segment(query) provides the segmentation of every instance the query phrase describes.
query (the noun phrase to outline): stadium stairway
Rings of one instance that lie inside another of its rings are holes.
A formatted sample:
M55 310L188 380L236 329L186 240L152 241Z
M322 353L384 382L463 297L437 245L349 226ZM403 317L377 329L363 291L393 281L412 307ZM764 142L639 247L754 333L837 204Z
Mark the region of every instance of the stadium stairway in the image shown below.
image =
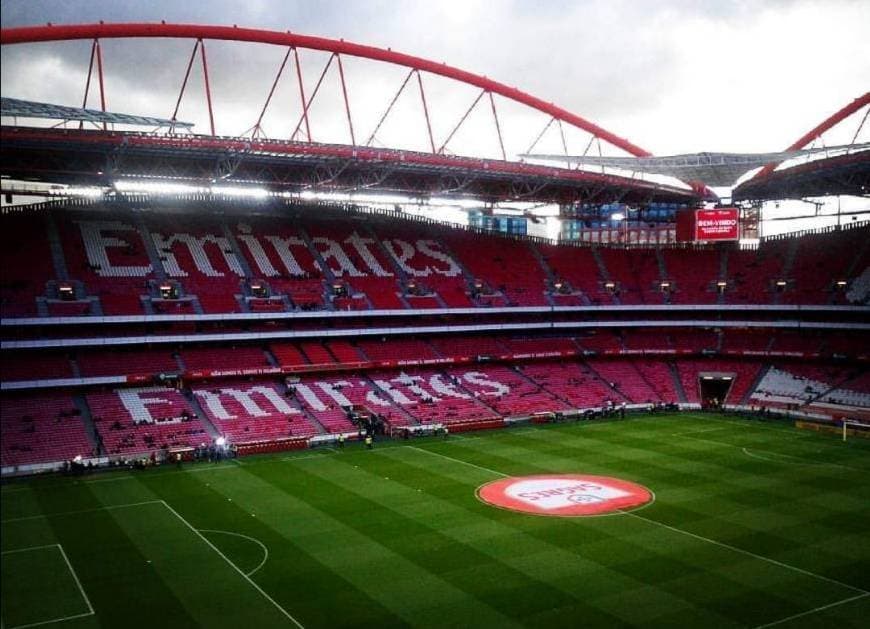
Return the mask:
M610 275L599 250L597 247L593 247L591 250L602 280L606 281L610 281L611 279Z
M601 282L611 281L612 279L600 251L598 247L592 247L591 252L600 274ZM610 298L613 303L617 305L621 304L620 300L615 294L611 294Z
M729 253L728 249L721 249L719 253L720 254L719 263L719 275L718 280L723 281L727 281L728 273L728 269ZM726 303L725 299L726 295L725 290L717 295L717 304L722 305Z
M856 277L861 274L859 272L863 270L859 268L860 261L870 256L870 239L865 239L860 247L856 252L847 270L846 275L848 277Z
M181 390L182 395L194 411L197 418L201 423L209 436L213 439L217 438L220 434L220 432L208 416L200 404L199 400L190 389L186 388Z
M671 279L667 269L666 263L662 251L660 247L656 247L654 250L660 277L663 280Z
M630 403L633 401L617 387L615 387L606 379L588 362L584 361L582 364L586 369L609 389L615 393L623 402Z
M393 400L389 393L382 388L371 378L366 374L361 374L360 379L368 384L372 390L378 393L383 399L388 400L391 404L391 410L395 411L407 421L408 425L415 426L419 426L420 422L417 418ZM358 351L364 354L362 348L357 347Z
M403 287L407 285L408 279L408 275L388 249L384 244L382 239L378 236L370 226L365 226L366 235L373 239L379 252L389 262L390 266L389 270L393 272L399 280Z
M133 223L144 246L145 251L151 264L156 279L160 282L166 281L167 277L158 252L147 227L141 214L135 213L133 216ZM150 300L148 304L150 308Z
M44 297L36 297L36 304L37 316L42 317L46 317L50 316L50 312L46 301Z
M668 367L671 374L675 390L676 390L680 403L689 403L684 389L682 385L682 381L678 370L676 366L673 362L668 362Z
M71 368L73 377L76 378L82 378L82 371L79 364L77 359L71 356L69 359L69 363Z
M557 280L552 270L549 266L535 243L531 242L528 246L533 256L536 260L545 274L549 286L553 286ZM546 295L547 301L552 305L557 305L554 301L551 293L547 290Z
M103 455L103 447L98 447L102 442L93 419L90 408L84 395L79 393L72 396L75 406L79 412L79 416L84 424L86 429L85 431L93 452L97 452Z
M520 367L516 365L512 365L511 368L514 373L530 385L540 391L546 392L561 402L567 405L569 408L573 406L570 401L561 395L560 392L553 389L534 380L525 374Z
M331 268L324 260L320 252L314 244L308 232L300 226L298 230L298 234L305 243L307 249L321 271L325 279L330 283L336 282L336 278Z
M403 308L410 309L414 308L406 297L407 287L409 280L408 275L395 258L394 256L384 244L382 239L377 235L372 227L367 225L364 228L365 235L371 238L374 242L375 247L384 259L388 261L389 265L389 269L384 269L393 273L398 281L401 291L397 293L397 297ZM439 307L446 307L438 295Z
M745 406L750 404L751 397L771 368L771 365L765 364L759 371L751 384L747 389L739 403L741 405ZM774 340L771 337L771 342Z
M847 383L857 378L861 374L849 374L847 377L840 379L832 384L826 389L819 393L807 399L801 406L807 407L817 402L823 401L830 394L839 389L844 388Z
M470 396L471 400L475 402L477 406L481 407L494 416L501 416L501 414L491 405L487 403L485 398L481 396L482 397L475 396L473 391L463 385L461 379L457 377L456 381L455 388L461 392ZM443 371L442 370L441 375L450 380L454 375Z
M870 267L863 269L861 267L862 261L870 259L870 238L864 239L860 247L858 247L854 256L850 263L846 273L846 278L855 278L851 283L848 291L845 296L846 300L845 303L858 303L862 301L860 289L856 290L862 283L862 279L870 274ZM859 296L856 302L852 302L851 295ZM863 294L863 303L867 303L866 293ZM832 301L836 294L834 293L832 297Z
M781 272L783 277L787 278L791 275L801 240L796 238L790 241L788 245Z
M278 391L296 408L301 411L304 416L316 429L318 433L322 435L330 432L309 409L307 405L299 403L298 399L291 399L288 395L289 390L285 382L282 380L274 384Z
M450 257L459 268L461 270L464 281L465 281L466 289L474 284L475 277L470 271L461 258L454 253L446 238L440 240L439 244L443 253ZM469 297L472 304L475 300Z
M51 255L57 280L68 281L69 277L60 236L58 229L51 212L46 212L44 218L46 231L48 238Z
M243 253L232 231L225 222L221 222L220 226L223 234L229 244L231 249L235 255L242 270L243 270L245 279L253 279L254 275L248 262L247 258Z
M263 347L263 352L269 365L275 367L280 367L280 363L268 345Z
M632 359L629 363L631 367L638 375L641 380L661 397L660 388L653 383L648 377L646 373L638 367L638 364ZM661 401L665 401L663 398Z

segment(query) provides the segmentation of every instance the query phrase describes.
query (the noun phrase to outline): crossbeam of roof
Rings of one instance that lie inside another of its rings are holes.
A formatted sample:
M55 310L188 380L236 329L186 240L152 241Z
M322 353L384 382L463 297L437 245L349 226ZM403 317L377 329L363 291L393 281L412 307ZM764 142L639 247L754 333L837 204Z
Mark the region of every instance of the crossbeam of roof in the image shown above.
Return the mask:
M188 122L176 121L160 118L117 113L45 103L2 97L0 101L0 115L7 117L14 117L48 119L55 120L118 124L154 127L171 127L192 128L195 124Z
M731 186L743 175L750 170L772 163L777 163L801 157L828 156L845 152L856 152L870 148L870 142L857 144L833 146L771 153L731 153L709 152L669 156L639 157L616 157L546 154L525 154L520 156L529 159L554 160L580 165L612 167L637 172L671 176L684 180L697 180L713 186Z

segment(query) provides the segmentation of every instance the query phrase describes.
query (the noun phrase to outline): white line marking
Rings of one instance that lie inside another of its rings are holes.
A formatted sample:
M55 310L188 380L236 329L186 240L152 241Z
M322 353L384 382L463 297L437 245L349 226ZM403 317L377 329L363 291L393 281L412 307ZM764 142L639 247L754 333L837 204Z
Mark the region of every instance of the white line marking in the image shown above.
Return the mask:
M777 560L754 553L750 551L715 540L681 529L677 528L647 517L630 512L624 512L628 516L642 520L669 530L737 552L800 573L822 580L862 593L862 595L868 595L870 592L834 579L805 570L801 568L784 563Z
M221 551L171 506L164 500L159 500L163 505L192 531L198 536L221 557L235 570L241 575L267 600L287 618L292 622L300 629L305 629L303 625L290 614L254 581L237 566Z
M56 543L52 544L4 551L2 554L6 554L36 550L48 548L57 548L66 564L88 608L87 612L31 623L10 627L7 629L23 629L45 625L95 615L94 609L72 565L61 544Z
M763 629L781 624L785 622L838 606L866 597L869 593L865 593L822 606L803 612L772 622L755 627L754 629Z
M55 623L86 617L94 615L94 612L85 612L80 614L72 615L54 619L10 627L7 629L24 629Z
M730 447L741 447L732 443L725 442L696 437L684 434L685 435L680 435L682 438L687 439L720 445Z
M24 552L43 549L46 548L53 548L59 545L56 543L52 544L28 547L2 551L1 555L11 554L20 552Z
M248 578L251 576L264 566L267 560L268 560L269 554L268 548L260 541L252 537L242 534L230 531L210 529L197 529L201 532L206 533L218 533L243 538L255 543L255 544L259 545L264 552L264 556L261 562L252 570L247 573Z
M808 571L750 551L689 532L637 514L631 511L621 511L622 514L648 522L675 532L731 550L778 566L822 580L859 592L863 595L870 595L870 592L834 579ZM412 446L404 446L412 449L434 455L449 460L474 467L502 477L509 476L500 472L438 453Z
M436 456L458 463L473 467L501 477L508 477L509 475L466 461L464 461L429 450L416 447L416 446L407 445L402 447L408 448L435 456Z
M299 456L294 456L282 457L281 461L293 461L313 459L321 459L329 457L330 453L337 454L337 452L331 449L330 452L325 452L322 454L315 454Z
M479 440L483 438L479 436L467 436L456 434L458 435L450 435L449 440L460 440L464 441L469 440Z
M719 426L721 427L709 428L700 430L684 431L685 432L672 433L671 436L686 436L696 434L701 434L718 431L726 430L729 428L725 426Z
M88 480L84 481L80 481L80 483L89 485L90 484L94 484L112 482L122 481L135 479L137 477L130 475L121 476L99 479Z
M0 491L0 495L22 492L20 491L26 491L31 488L27 486L16 486L18 487L7 488Z
M509 475L501 473L491 469L480 466L470 462L461 460L428 450L423 449L412 446L403 446L405 447L424 452L459 463L486 471L498 476L505 477L509 477ZM605 517L629 513L629 511L618 510L611 513L598 514L574 516L561 516L571 518L573 517L580 518ZM656 493L649 489L652 496L650 501L633 510L638 511L650 506L656 501ZM481 502L490 506L502 508L480 499L479 490L482 485L475 490L475 497Z
M719 428L679 433L672 433L672 436L677 436L687 439L737 448L740 448L744 454L750 457L771 462L782 463L790 463L789 461L785 461L770 459L750 453L747 448L736 444L702 438L691 436L693 434L712 432L716 430L723 430L728 428L723 426ZM842 468L851 471L866 472L868 470L836 463L817 461L791 455L783 454L751 448L756 452L763 452L770 455L789 458L802 463L791 463L796 464Z
M160 500L151 500L141 502L115 505L111 505L89 509L64 512L51 513L22 517L3 519L0 524L4 524L14 522L26 521L43 518L59 517L79 514L96 512L104 510L119 509L163 502Z
M213 466L208 466L198 467L194 469L184 469L185 473L195 473L215 471L236 470L241 469L237 466L225 465L221 465L217 466L211 465Z
M95 613L92 605L70 561L61 544L56 544L73 577L86 603L91 614Z
M693 417L700 420L716 422L740 428L762 430L779 434L782 438L786 438L798 441L812 442L816 445L822 445L841 450L849 444L845 445L838 439L825 438L825 433L812 433L802 432L793 425L777 424L768 421L771 425L763 425L764 420L740 419L724 419L713 417L706 417L698 415L686 414L681 417ZM839 435L830 435L836 437Z
M510 435L514 435L527 434L537 432L541 429L537 428L525 428L515 429L507 428L503 434Z
M774 458L766 458L757 454L752 454L745 446L741 450L748 456L765 461L783 464L814 466L835 467L853 471L864 472L869 471L836 463L822 462L786 454L754 449L755 452L761 452L776 457L780 457L788 459L793 459L793 461L785 461Z

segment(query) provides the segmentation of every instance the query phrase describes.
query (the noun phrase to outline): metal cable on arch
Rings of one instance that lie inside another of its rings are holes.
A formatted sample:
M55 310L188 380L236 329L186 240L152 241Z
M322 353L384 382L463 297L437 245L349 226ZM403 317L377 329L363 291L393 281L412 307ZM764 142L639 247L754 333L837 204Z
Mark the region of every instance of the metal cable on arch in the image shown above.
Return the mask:
M328 38L233 26L155 23L99 23L72 25L47 25L0 29L0 44L4 45L81 40L93 42L83 107L86 103L94 74L99 91L101 109L106 112L102 39L167 38L193 40L193 47L172 117L174 121L195 63L201 64L207 103L210 135L198 135L184 147L194 144L202 154L223 150L241 158L250 153L289 152L285 145L293 144L293 152L342 159L414 163L419 166L445 169L469 167L527 180L521 187L522 195L534 200L546 196L557 197L550 188L539 194L543 180L577 186L581 180L585 188L577 194L575 200L597 196L602 186L618 188L622 191L610 196L615 199L628 190L636 200L667 198L684 202L697 198L697 191L622 176L521 163L507 159L494 94L549 116L549 121L533 142L533 146L553 124L568 126L589 134L599 141L636 157L651 156L649 152L627 140L565 109L502 83L449 65L387 49ZM278 46L287 50L247 142L238 136L219 137L216 133L206 45L208 41L244 42ZM365 143L359 142L353 123L342 61L343 55L405 67L409 70L402 85ZM376 149L370 144L402 90L415 83L419 89L431 152L408 151L401 149ZM313 145L308 112L327 71L332 63L337 65L350 140L348 145ZM436 75L479 89L478 96L443 141L436 142L432 132L430 112L421 73ZM501 161L482 158L463 158L445 153L445 148L474 107L483 99L489 101L501 151ZM262 121L283 70L294 63L303 112L289 141L257 137ZM297 50L320 51L330 56L313 90L306 96ZM182 145L171 136L144 138L140 135L125 138L123 150L130 154L145 144L168 150ZM488 193L491 198L514 196L501 181L499 190ZM83 146L93 146L106 138L85 137L77 139ZM49 134L32 132L27 140L49 142ZM4 140L25 137L12 135L10 128L3 126ZM299 135L308 139L308 147L300 147Z
M834 195L841 194L859 196L870 196L870 152L864 148L776 170L783 162L772 162L767 164L751 177L736 187L733 192L735 199L742 200L752 199L756 200ZM850 146L855 144L870 115L870 92L866 92L826 118L787 147L786 151L796 151L804 148L863 109L867 108L857 129L852 136Z
M334 54L352 56L404 66L413 70L432 73L480 88L488 93L494 93L532 108L585 131L634 156L651 156L649 152L579 116L518 89L493 80L449 65L386 49L334 39L258 29L221 26L158 23L131 23L113 24L100 23L77 25L47 25L1 29L0 34L0 45L78 40L94 40L125 38L173 38L192 39L201 44L205 40L217 40L269 44L300 49L310 49Z

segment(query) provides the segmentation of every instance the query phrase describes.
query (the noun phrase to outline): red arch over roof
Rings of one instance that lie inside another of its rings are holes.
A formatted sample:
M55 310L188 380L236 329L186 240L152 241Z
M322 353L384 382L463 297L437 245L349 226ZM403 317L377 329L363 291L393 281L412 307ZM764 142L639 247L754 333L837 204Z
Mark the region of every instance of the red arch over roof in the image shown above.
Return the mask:
M818 125L801 137L786 149L786 151L799 150L804 148L808 144L828 130L835 126L854 113L870 103L870 92L868 92L856 99L830 116ZM778 164L772 163L766 165L753 179L764 177L770 174Z
M395 64L439 75L487 90L545 113L585 131L632 155L640 157L651 156L649 152L577 115L522 91L484 77L448 65L386 49L327 38L250 28L185 24L149 23L123 23L111 24L100 23L76 25L50 25L0 29L0 44L12 44L110 38L178 38L235 41L287 46L342 54Z

